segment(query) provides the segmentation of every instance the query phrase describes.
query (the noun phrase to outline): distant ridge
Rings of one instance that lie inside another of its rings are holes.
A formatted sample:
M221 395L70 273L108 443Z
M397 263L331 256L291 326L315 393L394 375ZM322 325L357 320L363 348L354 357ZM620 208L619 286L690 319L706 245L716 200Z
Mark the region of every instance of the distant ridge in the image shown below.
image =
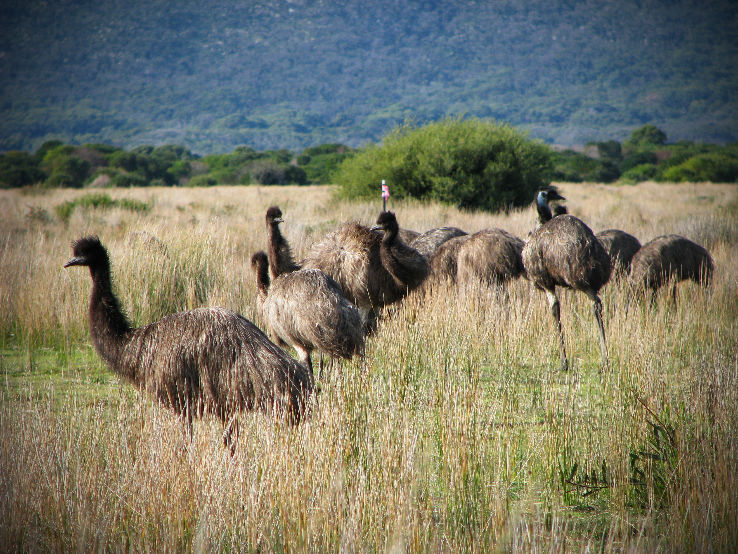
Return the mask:
M507 1L470 2L269 0L234 3L209 0L162 2L97 0L68 3L31 1L0 7L0 150L34 149L50 138L74 142L109 142L127 148L142 144L178 143L199 153L231 151L235 146L297 149L335 141L353 146L376 141L397 124L410 120L420 124L449 115L463 114L507 121L548 142L569 146L593 140L625 139L634 128L650 122L665 130L670 138L712 142L738 141L738 3L616 1L607 3L533 1L522 3Z

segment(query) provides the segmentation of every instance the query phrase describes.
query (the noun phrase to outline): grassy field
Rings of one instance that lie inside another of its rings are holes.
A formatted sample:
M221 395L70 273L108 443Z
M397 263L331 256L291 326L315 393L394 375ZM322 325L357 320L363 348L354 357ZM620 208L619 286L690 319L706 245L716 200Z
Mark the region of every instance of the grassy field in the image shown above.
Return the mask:
M632 301L624 282L615 279L602 291L611 364L603 370L590 303L583 294L562 293L562 320L572 367L567 374L559 370L557 334L544 296L523 279L511 285L507 299L489 290L440 290L424 298L417 294L384 312L375 336L368 340L366 358L334 366L325 378L310 421L294 429L253 413L241 417L241 436L234 457L221 445L221 425L213 418L197 422L191 443L178 419L105 369L90 344L87 321L90 281L87 270L61 268L71 254L70 241L90 232L99 235L111 254L114 287L133 324L142 325L175 311L208 305L226 306L262 325L255 308L256 282L249 263L252 252L265 247L264 212L275 203L284 211L283 230L299 260L312 243L345 219L373 223L381 205L332 200L329 187L219 187L204 189L142 188L92 192L82 190L0 191L0 549L14 551L128 550L287 551L736 551L738 545L738 189L735 185L561 185L570 210L597 231L616 226L645 241L663 233L680 233L710 249L717 268L709 292L687 282L680 286L676 305L662 294L653 307ZM535 222L534 207L505 214L467 213L433 203L389 202L403 227L419 230L451 224L469 231L498 226L524 238Z

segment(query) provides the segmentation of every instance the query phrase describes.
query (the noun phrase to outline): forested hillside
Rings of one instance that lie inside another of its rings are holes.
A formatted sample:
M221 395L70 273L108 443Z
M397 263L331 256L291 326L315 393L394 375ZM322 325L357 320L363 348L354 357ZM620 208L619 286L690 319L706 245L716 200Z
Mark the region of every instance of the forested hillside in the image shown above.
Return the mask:
M298 149L323 143L341 143L353 146L380 139L388 130L408 119L420 124L457 114L498 119L531 131L531 136L562 145L582 144L590 140L625 139L633 129L652 122L673 138L723 143L738 140L738 4L731 2L678 2L625 0L616 2L414 1L333 2L316 0L224 2L209 0L122 2L112 0L49 2L30 0L0 6L0 150L33 150L50 138L73 142L111 142L126 148L144 144L180 143L198 153L229 152L237 146Z

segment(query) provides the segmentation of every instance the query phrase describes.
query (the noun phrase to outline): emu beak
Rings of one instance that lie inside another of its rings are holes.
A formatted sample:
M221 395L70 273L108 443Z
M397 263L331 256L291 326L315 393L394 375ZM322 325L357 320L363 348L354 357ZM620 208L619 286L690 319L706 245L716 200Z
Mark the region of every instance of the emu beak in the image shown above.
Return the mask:
M562 196L557 192L553 190L550 190L548 194L548 199L551 200L566 200L566 198Z
M85 261L84 257L74 257L69 260L69 261L65 263L63 267L66 268L71 266L80 265L84 265Z
M369 229L372 231L383 231L383 227L380 225L376 225L372 227Z
M274 223L281 223L283 222L283 218L282 217L278 217L273 219Z

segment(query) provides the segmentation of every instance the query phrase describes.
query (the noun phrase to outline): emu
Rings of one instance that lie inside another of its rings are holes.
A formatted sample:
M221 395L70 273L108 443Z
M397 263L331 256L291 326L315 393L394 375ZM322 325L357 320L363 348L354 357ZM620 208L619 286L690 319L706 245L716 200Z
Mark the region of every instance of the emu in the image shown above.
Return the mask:
M523 240L502 229L494 228L480 231L474 234L460 246L457 258L457 283L462 284L469 284L479 282L489 285L501 285L526 273L522 260Z
M499 285L525 274L522 258L523 241L503 229L493 228L483 230L471 235L462 235L451 239L440 245L430 259L431 273L434 283L445 279L460 285L480 282L489 285Z
M447 241L455 237L467 235L466 232L456 227L441 227L431 229L421 234L412 240L409 245L423 255L426 259L430 259L438 247Z
M428 272L427 261L413 249L401 242L394 231L386 232L384 236L356 222L349 222L330 233L319 242L313 245L302 267L321 270L337 282L347 299L357 307L367 328L372 327L375 311L386 305L396 302L404 298L411 289L415 288ZM413 267L403 267L407 262Z
M349 359L355 354L364 355L365 337L362 320L358 309L345 298L338 284L333 279L316 269L302 269L280 275L270 283L267 254L261 250L251 257L252 268L256 271L259 308L274 340L278 343L291 346L298 352L301 363L312 373L311 353L314 349L333 357ZM322 379L322 363L320 375Z
M694 242L679 235L672 234L657 237L642 246L633 257L631 262L630 277L631 283L640 290L650 289L652 302L658 289L667 283L672 282L671 291L672 298L676 301L676 283L680 281L690 279L700 284L709 285L714 268L713 261L709 253L705 248Z
M370 230L383 232L380 250L380 257L383 265L395 280L398 289L405 295L419 286L427 277L430 269L426 258L415 249L402 242L399 237L399 226L394 213L390 211L380 212L375 226Z
M429 278L427 283L438 283L447 279L450 283L455 284L457 279L458 263L457 265L459 251L463 244L470 239L472 235L464 234L450 239L439 245L430 258L429 263L431 269Z
M283 222L281 209L276 206L271 206L266 213L266 226L269 257L269 269L271 273L271 278L273 279L282 274L298 270L300 266L294 262L289 244L280 231L279 224Z
M553 190L542 190L537 197L537 207L541 225L532 232L522 251L522 259L528 277L538 289L545 292L558 329L560 348L561 367L565 371L568 367L568 363L560 317L560 305L556 292L557 286L585 292L593 303L593 312L599 329L600 345L603 362L607 364L607 353L602 311L602 303L598 295L599 290L608 282L611 272L611 263L609 255L589 227L576 217L567 214L554 217L548 203L549 199L565 199Z
M312 375L267 338L253 323L235 312L220 307L202 308L173 314L143 327L133 328L124 314L112 289L109 256L97 236L86 236L72 243L73 256L63 267L88 266L93 282L89 310L90 333L95 349L110 369L186 419L187 429L192 437L192 418L214 413L226 426L223 439L233 450L232 431L238 430L235 413L246 410L258 410L282 416L295 425L304 417L306 405L313 388Z
M640 249L641 245L640 241L632 235L624 231L616 229L609 229L600 232L596 236L604 246L610 256L613 267L613 273L616 275L627 275L630 269L631 261L636 252Z

